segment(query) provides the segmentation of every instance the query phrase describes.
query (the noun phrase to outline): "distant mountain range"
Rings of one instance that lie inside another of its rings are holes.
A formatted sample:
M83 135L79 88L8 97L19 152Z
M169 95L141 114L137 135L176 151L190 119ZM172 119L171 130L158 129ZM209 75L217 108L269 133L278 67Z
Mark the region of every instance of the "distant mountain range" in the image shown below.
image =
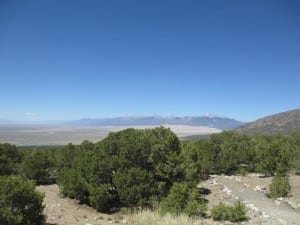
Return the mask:
M246 123L229 118L216 116L186 116L182 117L174 116L169 117L165 116L127 116L111 118L86 118L77 120L65 121L50 121L30 123L23 123L16 121L0 119L0 125L21 126L27 127L31 125L35 127L40 125L61 126L88 127L115 126L122 126L126 127L135 126L149 126L172 125L200 126L220 129L221 130L235 130L235 131L247 134L288 134L296 131L300 131L300 109L297 109L268 116L249 123Z
M211 116L196 116L174 117L150 116L145 116L143 117L117 117L113 118L93 119L88 118L84 119L77 120L65 122L66 125L87 126L135 126L139 125L148 126L171 125L181 125L200 126L204 126L226 130L230 130L239 127L245 123L232 119L223 117Z
M140 128L153 127L163 125L169 127L182 139L187 140L197 140L203 138L207 138L213 133L217 133L223 130L232 130L250 135L261 134L273 135L274 134L288 134L296 131L300 131L300 109L289 111L265 117L249 123L244 123L233 119L215 116L196 116L174 117L152 116L131 117L127 116L122 117L95 119L89 118L70 121L50 121L26 123L18 121L6 120L0 119L0 142L6 142L18 145L63 145L70 142L78 144L87 139L95 142L101 140L109 134L107 133L118 131L129 127Z
M272 115L262 118L250 123L248 123L236 129L236 131L247 134L272 134L270 135L277 134L288 134L293 132L300 131L300 109L295 109L297 110L293 110L280 113Z

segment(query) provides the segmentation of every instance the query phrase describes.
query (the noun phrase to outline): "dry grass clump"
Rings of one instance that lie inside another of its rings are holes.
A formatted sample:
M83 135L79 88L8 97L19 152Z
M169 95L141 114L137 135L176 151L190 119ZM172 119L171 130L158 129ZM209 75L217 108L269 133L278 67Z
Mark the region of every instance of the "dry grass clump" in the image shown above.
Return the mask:
M191 218L186 215L181 215L175 216L170 214L166 214L162 216L158 211L145 210L135 213L131 214L128 219L128 224L133 225L185 225L201 225L206 224L200 219L195 219Z

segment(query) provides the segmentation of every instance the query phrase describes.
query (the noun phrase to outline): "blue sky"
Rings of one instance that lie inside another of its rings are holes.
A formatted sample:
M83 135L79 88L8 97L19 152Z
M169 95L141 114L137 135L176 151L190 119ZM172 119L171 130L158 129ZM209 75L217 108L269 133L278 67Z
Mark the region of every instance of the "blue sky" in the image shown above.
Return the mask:
M126 115L200 115L211 113L244 121L250 121L266 115L300 107L300 1L253 0L245 1L226 1L222 0L202 1L133 1L129 0L99 1L56 0L46 1L22 1L0 0L0 118L25 121L110 117Z

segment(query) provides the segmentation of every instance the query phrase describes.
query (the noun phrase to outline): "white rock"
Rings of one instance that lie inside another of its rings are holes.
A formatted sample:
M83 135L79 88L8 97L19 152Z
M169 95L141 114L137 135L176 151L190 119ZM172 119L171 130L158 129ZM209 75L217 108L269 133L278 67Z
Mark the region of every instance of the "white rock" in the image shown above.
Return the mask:
M264 218L268 218L271 217L264 212L262 212L262 217Z
M224 187L222 191L228 194L229 195L233 194L232 193L232 191L225 186Z
M280 218L277 220L281 223L279 224L286 225L288 224L287 221L284 220Z
M255 212L258 212L259 211L257 207L254 206L254 204L246 204L246 207Z
M294 209L297 209L298 208L296 203L288 201L287 203Z
M256 185L258 186L254 186L256 187L252 190L257 191L264 192L268 189L264 186Z
M218 184L214 178L211 182L210 180L210 184L215 185L217 185Z
M244 186L248 188L250 187L250 185L246 183L244 183Z
M241 178L235 177L235 180L240 183L241 183Z

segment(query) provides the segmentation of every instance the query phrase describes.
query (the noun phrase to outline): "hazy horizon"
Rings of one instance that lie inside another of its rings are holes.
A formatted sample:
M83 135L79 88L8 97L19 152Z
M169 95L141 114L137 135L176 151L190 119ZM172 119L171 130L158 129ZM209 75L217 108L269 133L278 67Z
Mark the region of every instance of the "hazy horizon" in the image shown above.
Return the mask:
M40 120L36 118L37 119L29 120L17 120L2 118L0 118L0 125L2 121L26 123L31 123L56 122L62 122L73 121L89 119L96 119L94 120L100 119L98 120L105 119L125 118L138 118L153 117L170 118L181 117L179 118L190 117L196 117L221 118L236 119L234 118L225 116L214 114L210 113L212 114L207 113L209 114L197 115L185 115L181 116L175 115L161 115L157 114L147 115L123 115L108 117L83 117L71 119L67 119L45 120ZM248 121L240 121L243 122L250 122Z
M185 115L181 116L175 115L162 115L158 114L146 115L123 115L108 117L83 117L70 119L66 119L40 120L36 118L31 120L30 119L24 120L17 120L2 118L0 118L0 126L1 124L5 125L14 124L28 125L32 124L43 125L52 125L50 124L57 125L67 122L83 120L87 119L96 120L109 119L124 118L128 117L129 118L138 118L153 117L170 118L181 117L179 118L190 117L200 117L217 118L221 118L232 119L240 122L247 123L252 122L265 117L274 115L280 113L286 112L288 111L299 110L299 108L294 108L296 109L291 109L286 111L278 112L271 114L264 115L261 117L248 121L243 121L229 116L225 116L211 113L207 113L202 115Z

